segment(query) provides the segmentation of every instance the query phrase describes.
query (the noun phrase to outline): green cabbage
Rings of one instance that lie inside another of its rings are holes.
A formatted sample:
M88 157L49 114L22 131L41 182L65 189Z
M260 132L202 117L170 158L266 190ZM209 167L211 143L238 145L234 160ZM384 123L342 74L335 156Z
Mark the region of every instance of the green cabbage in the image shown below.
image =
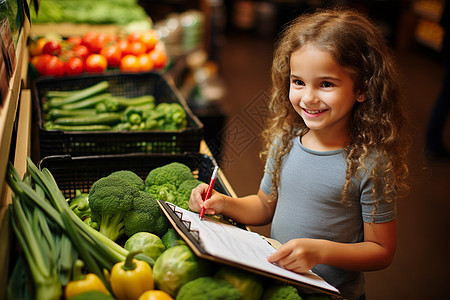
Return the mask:
M207 261L197 257L187 245L178 245L170 248L163 252L156 261L153 267L153 277L156 288L164 291L174 297L175 297L182 285L190 281L203 276L209 276L212 272L211 263L207 262Z
M132 235L124 244L124 248L129 251L136 251L140 250L144 254L152 258L156 261L156 260L166 249L162 241L157 235L147 232L139 232Z

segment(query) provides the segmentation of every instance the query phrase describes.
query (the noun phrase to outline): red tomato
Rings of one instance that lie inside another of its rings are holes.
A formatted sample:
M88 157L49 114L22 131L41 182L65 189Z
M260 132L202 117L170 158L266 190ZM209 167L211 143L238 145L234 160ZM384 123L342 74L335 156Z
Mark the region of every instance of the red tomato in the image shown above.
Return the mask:
M84 61L79 57L73 57L71 58L65 62L64 66L64 70L66 75L74 75L81 74L84 70Z
M55 40L53 40L45 43L42 50L42 53L47 54L58 56L61 52L61 46L59 42Z
M107 46L110 41L111 41L109 35L105 33L100 33L97 35L97 39L91 44L91 52L96 53L100 53L101 49L102 49Z
M153 30L147 30L142 33L139 40L141 42L146 46L148 52L154 49L157 42L158 42L159 38L157 31Z
M118 40L116 43L120 49L122 53L122 57L128 54L130 54L129 43L127 40Z
M37 71L40 75L44 75L45 69L46 66L48 62L52 57L51 55L47 54L42 54L32 58L32 63L35 67Z
M129 43L136 42L136 41L140 41L140 38L142 34L140 31L136 31L134 32L130 32L132 33L128 34L127 39Z
M82 37L82 42L81 44L85 46L89 49L91 49L91 46L94 44L98 37L98 33L94 32L86 32Z
M136 56L146 53L147 49L145 45L143 43L139 42L132 42L129 46L129 50L130 54L132 54Z
M139 66L139 71L142 72L147 72L152 70L154 66L154 64L149 54L144 53L144 54L139 55L137 58Z
M117 67L121 64L120 63L122 56L122 52L118 44L113 44L102 49L100 53L102 55L106 58L108 65L108 67L113 67L111 68Z
M43 75L48 75L57 77L65 75L64 74L64 62L56 56L52 56L47 62L45 66L43 71Z
M77 56L83 59L84 60L89 56L90 52L87 46L83 45L77 45L72 48L72 52Z
M97 73L101 73L105 71L107 67L107 62L106 58L102 55L98 54L90 54L87 58L85 64L85 70L86 72Z
M157 69L163 68L167 64L168 60L166 53L162 50L155 49L149 53L150 57L154 63L154 67Z
M127 54L129 55L126 55L121 59L120 68L121 71L126 73L130 73L139 72L140 70L139 64L138 60L136 56L131 54Z
M82 42L82 38L79 36L71 36L73 37L69 37L66 41L68 44L72 46L72 47L76 45L80 45Z

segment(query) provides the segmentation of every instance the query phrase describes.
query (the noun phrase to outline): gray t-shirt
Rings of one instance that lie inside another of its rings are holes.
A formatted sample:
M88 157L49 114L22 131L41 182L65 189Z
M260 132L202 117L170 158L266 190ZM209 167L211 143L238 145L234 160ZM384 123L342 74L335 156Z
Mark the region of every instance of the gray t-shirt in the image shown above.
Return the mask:
M324 239L344 243L354 243L364 241L363 222L369 222L381 223L396 219L396 205L395 201L388 203L382 199L378 205L376 214L372 216L374 197L372 190L373 184L368 175L372 166L370 162L364 162L369 171L359 179L353 179L353 184L350 193L350 203L342 204L339 197L345 180L346 162L343 150L320 152L305 148L300 141L300 137L295 137L291 151L284 157L279 187L279 193L276 208L271 227L271 237L283 243L295 238L311 238ZM341 294L348 299L355 299L364 293L364 278L362 273L348 271L327 265L317 265L311 270L340 290ZM261 191L270 195L271 179L270 173L273 169L273 159L269 159L266 164L265 172L260 185Z

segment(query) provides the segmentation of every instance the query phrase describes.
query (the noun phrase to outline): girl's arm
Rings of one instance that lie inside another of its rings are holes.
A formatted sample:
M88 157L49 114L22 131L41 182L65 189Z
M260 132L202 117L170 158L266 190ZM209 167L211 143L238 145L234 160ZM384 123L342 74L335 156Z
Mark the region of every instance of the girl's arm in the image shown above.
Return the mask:
M391 264L395 252L396 244L396 220L384 223L364 223L364 241L359 243L339 243L325 240L315 239L294 239L288 242L278 249L279 250L267 258L271 262L276 263L285 268L299 273L306 272L311 269L317 264L325 264L352 271L362 272L379 270L385 268Z
M202 196L207 191L207 184L201 184L192 190L189 206L192 211L200 211L201 207L204 206L206 214L215 214L219 213L231 218L240 223L248 225L264 225L271 222L275 209L276 201L270 201L271 197L260 190L259 189L257 194L235 198L213 191L211 197L204 202Z

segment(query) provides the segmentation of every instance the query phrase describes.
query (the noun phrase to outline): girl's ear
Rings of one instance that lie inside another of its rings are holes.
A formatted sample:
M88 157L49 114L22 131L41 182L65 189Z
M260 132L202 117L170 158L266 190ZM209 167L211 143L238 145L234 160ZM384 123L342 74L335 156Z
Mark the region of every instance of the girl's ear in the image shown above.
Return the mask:
M365 94L363 93L358 93L357 96L356 101L360 102L364 102L366 100L365 98Z

